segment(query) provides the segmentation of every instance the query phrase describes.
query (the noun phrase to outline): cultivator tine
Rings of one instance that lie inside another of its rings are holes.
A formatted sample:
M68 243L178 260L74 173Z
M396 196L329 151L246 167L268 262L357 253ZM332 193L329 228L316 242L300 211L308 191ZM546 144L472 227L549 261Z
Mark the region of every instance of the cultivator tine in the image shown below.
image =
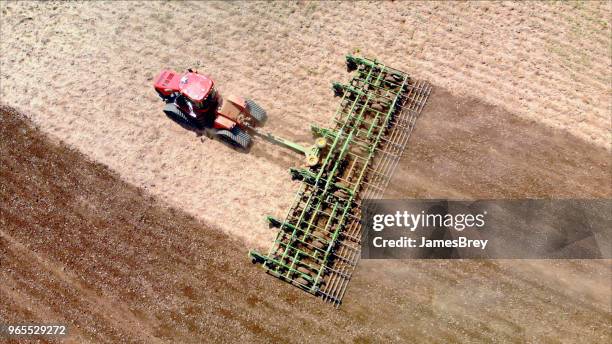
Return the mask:
M267 217L270 226L278 229L277 238L266 256L251 250L250 255L253 261L261 264L268 273L339 306L346 291L353 271L361 254L361 202L366 199L382 197L405 150L411 133L431 91L431 87L427 82L411 80L407 73L384 65L375 60L347 55L347 68L353 72L353 78L346 84L332 83L335 95L342 97L333 121L334 128L323 128L312 126L314 136L327 138L328 144L318 164L307 169L291 168L291 177L302 181L298 193L284 220Z

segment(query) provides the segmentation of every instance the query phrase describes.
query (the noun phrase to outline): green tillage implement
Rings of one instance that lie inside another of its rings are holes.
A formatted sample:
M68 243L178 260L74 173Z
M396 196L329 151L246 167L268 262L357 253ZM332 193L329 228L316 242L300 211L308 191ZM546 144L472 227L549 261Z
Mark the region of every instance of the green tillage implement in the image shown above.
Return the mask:
M361 225L361 203L363 199L381 198L405 149L410 135L431 91L431 87L427 82L413 80L405 73L372 60L348 55L346 59L349 71L354 71L353 77L348 84L333 83L333 91L342 99L334 117L332 128L312 127L313 133L321 144L308 148L297 145L294 149L306 154L317 154L317 162L306 168L290 168L292 178L302 181L294 201L284 220L268 217L269 224L280 229L267 256L253 250L249 254L254 263L260 263L268 273L335 304L340 304L360 255ZM294 143L274 137L268 139L290 146Z

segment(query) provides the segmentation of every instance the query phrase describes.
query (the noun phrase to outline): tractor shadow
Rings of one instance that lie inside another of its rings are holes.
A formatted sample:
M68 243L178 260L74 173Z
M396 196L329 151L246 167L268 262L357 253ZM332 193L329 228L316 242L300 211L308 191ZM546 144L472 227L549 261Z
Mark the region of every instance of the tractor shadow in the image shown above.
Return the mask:
M208 129L202 129L195 126L190 122L186 121L167 115L170 120L184 129L192 132L199 138L202 143L204 143L209 140L214 140L221 143L227 147L237 152L246 154L250 153L251 149L253 145L251 144L248 148L244 149L233 144L220 138L215 135Z
M204 133L204 134L197 135L200 136L201 142L205 142L204 137L221 143L225 146L237 152L245 154L249 154L253 146L253 145L252 141L251 143L247 148L243 148L235 145L229 142L223 140L216 136L209 136L208 134ZM202 130L203 133L206 130Z

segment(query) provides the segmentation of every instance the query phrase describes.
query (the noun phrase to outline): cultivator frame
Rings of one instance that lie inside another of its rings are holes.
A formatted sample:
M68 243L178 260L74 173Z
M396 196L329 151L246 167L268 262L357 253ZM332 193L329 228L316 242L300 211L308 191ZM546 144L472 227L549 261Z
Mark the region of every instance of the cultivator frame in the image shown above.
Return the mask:
M294 201L284 220L268 217L269 225L279 228L276 238L266 256L251 250L250 255L254 263L260 263L268 273L339 306L345 293L353 271L360 257L361 227L360 221L362 200L382 196L405 149L410 135L431 91L431 85L422 81L414 81L405 73L370 59L348 55L346 59L349 71L355 71L349 84L332 83L335 95L342 98L333 120L333 128L312 127L313 136L326 139L327 145L319 153L319 164L306 168L290 168L291 177L302 181Z

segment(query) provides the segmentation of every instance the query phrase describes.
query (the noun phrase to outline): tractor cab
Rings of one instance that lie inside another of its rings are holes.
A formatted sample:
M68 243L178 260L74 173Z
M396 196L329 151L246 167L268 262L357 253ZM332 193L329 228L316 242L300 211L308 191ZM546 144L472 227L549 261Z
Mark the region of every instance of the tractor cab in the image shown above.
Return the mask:
M217 97L217 93L214 87L214 83L212 79L208 77L191 70L181 74L171 70L163 70L157 77L154 85L155 89L162 99L166 100L180 95L193 104L195 108L202 109L209 108L212 102L216 103Z
M213 80L206 76L189 71L182 76L179 81L178 86L180 94L189 100L193 104L194 110L201 112L205 112L216 107L217 99L217 94L215 90Z
M212 80L205 76L191 72L187 72L181 76L178 84L180 93L186 97L191 101L195 103L199 103L206 99L213 89L214 84Z

